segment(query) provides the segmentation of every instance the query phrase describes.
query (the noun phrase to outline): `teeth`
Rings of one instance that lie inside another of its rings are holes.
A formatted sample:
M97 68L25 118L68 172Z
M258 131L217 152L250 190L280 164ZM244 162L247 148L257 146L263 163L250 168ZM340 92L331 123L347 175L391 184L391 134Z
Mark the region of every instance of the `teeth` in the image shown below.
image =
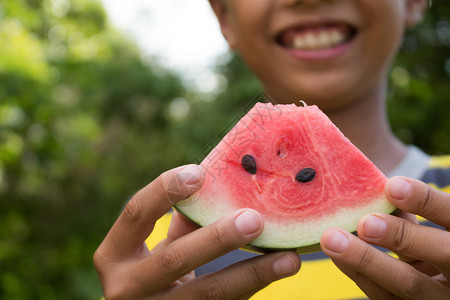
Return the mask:
M327 32L321 31L318 37L319 41L319 43L323 48L327 48L331 46L333 43L332 39L330 38L330 34L327 33Z
M306 43L303 36L298 36L294 38L293 43L293 48L298 49L302 49L306 48Z
M313 50L330 48L335 46L344 42L346 38L345 34L338 30L333 29L331 30L322 30L318 33L314 32L309 32L302 34L296 35L292 41L292 48L299 50Z
M331 38L333 43L336 44L343 42L345 38L343 34L340 32L336 30L333 30L331 33Z
M318 44L318 42L315 35L312 33L307 33L305 36L305 41L307 50L308 49L314 49Z

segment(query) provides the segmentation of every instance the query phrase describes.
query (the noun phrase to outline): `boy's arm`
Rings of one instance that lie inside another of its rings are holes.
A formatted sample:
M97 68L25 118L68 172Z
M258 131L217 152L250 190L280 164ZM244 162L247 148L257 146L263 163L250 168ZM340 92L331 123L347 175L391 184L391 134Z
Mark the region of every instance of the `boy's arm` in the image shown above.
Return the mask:
M136 194L129 202L97 250L94 256L94 263L100 277L106 299L138 299L154 297L168 299L232 299L240 297L248 297L272 282L281 278L295 274L300 269L300 258L294 252L276 253L245 261L209 275L195 278L192 271L198 267L230 251L243 246L259 235L263 230L263 221L260 215L252 210L241 210L223 218L211 225L197 229L179 215L174 216L166 239L149 252L144 242L152 231L157 220L170 210L173 204L191 195L201 187L204 175L198 166L192 165L187 167L181 167L164 173Z
M344 273L357 283L360 288L372 299L389 299L399 297L403 299L448 299L450 295L450 234L447 230L450 226L450 194L436 190L421 181L408 178L393 177L389 180L385 189L386 196L397 207L405 212L419 215L445 228L441 229L420 225L415 222L409 216L402 218L384 214L375 214L363 217L358 224L358 235L361 239L341 230L331 229L322 236L321 244L324 251ZM369 243L389 249L400 255L399 260L372 247Z

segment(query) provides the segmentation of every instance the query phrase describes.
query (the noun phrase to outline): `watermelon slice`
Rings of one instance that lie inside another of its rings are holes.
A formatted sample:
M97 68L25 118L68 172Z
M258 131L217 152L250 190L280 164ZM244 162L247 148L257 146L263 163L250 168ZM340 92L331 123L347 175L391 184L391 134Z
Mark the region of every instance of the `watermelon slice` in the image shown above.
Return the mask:
M265 252L276 250L296 249L300 253L308 253L320 250L319 243L322 233L329 227L339 227L351 232L356 231L357 222L365 214L375 212L391 213L396 209L384 196L384 186L387 180L386 176L348 140L317 106L275 105L267 103L257 103L226 135L201 163L207 174L203 187L191 197L176 204L176 209L199 225L205 226L234 211L244 208L251 208L260 212L265 220L265 227L263 233L249 244L246 249Z

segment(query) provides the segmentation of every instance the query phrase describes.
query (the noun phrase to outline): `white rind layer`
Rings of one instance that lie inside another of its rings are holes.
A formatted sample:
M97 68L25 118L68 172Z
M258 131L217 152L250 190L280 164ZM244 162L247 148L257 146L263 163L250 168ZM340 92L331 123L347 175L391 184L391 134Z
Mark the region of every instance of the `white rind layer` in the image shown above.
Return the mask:
M317 244L320 242L321 235L329 228L334 227L338 227L350 232L356 231L358 220L366 214L375 212L386 213L391 213L396 209L382 194L379 197L374 199L368 204L364 206L350 209L348 208L338 210L334 215L325 215L321 217L314 216L314 219L306 220L286 220L282 222L265 220L264 232L249 244L261 248L277 248L284 249L305 247ZM205 226L215 222L222 217L231 213L240 208L234 208L227 205L222 205L222 203L231 203L226 199L214 199L214 201L204 201L204 199L198 202L192 197L178 203L175 207L183 214L201 226Z

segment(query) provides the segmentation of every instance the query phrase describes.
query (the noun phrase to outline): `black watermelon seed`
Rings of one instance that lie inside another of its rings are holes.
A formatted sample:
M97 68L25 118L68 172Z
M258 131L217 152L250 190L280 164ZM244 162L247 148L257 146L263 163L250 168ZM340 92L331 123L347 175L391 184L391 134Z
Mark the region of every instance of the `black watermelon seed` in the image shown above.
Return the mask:
M241 163L244 169L251 174L256 174L256 164L255 160L252 156L247 154L248 155L244 155L241 161Z
M305 183L310 181L313 180L316 174L316 171L312 168L304 168L296 175L296 179L297 181Z

